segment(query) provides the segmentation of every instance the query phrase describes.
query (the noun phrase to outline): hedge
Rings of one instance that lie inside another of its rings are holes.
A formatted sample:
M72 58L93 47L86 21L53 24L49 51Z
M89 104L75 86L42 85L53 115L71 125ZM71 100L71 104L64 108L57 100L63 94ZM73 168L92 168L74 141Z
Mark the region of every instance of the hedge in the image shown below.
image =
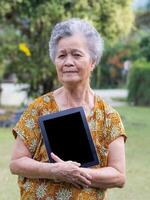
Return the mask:
M140 60L134 63L129 73L128 80L128 101L133 103L134 105L149 106L150 106L150 62L148 62L144 60L140 61Z

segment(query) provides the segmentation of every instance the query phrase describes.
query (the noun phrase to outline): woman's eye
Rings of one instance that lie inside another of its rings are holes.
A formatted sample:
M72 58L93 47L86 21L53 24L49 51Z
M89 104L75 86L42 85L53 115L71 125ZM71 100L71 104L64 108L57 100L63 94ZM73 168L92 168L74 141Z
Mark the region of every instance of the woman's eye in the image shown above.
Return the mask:
M79 54L74 54L75 57L81 57L81 55Z
M58 56L58 58L62 58L66 55L62 54Z

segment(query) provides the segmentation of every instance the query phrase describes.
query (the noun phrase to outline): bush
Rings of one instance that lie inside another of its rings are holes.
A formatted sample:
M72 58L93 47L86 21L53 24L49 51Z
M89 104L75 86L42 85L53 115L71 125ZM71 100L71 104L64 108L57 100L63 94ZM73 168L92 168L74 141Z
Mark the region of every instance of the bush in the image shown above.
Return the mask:
M128 97L128 101L134 103L134 105L139 105L150 106L150 62L148 62L145 60L139 60L135 62L134 62L129 74L128 81L128 91L129 89Z

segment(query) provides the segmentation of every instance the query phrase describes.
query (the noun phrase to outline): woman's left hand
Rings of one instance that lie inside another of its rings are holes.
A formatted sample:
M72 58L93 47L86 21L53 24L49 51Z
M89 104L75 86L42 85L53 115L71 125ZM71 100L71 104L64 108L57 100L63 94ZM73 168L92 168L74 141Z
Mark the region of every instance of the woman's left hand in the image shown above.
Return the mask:
M84 168L80 168L80 163L79 163L72 161L64 161L57 156L53 153L51 153L51 156L53 160L57 163L62 163L62 166L59 172L56 172L56 176L55 178L56 182L60 182L64 180L64 181L72 183L74 186L78 188L89 187L91 183L91 177L87 172L82 169ZM72 172L72 173L69 172L73 171Z

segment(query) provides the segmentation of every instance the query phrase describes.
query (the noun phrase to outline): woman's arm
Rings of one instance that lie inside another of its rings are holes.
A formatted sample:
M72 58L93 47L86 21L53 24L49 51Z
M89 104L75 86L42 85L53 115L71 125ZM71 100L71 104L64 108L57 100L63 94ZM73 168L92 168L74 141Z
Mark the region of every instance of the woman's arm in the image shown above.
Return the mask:
M71 183L77 187L81 186L86 187L90 185L91 181L90 182L91 176L86 172L81 172L79 168L80 164L75 162L70 161L64 162L65 161L54 163L43 163L35 160L31 158L31 155L29 151L19 136L17 136L12 155L10 163L10 169L12 173L13 174L20 175L29 178L37 178L56 179L60 181L63 181Z
M124 139L123 137L119 137L109 145L109 152L108 161L108 165L109 166L98 169L85 168L81 168L84 172L88 172L92 177L92 181L91 186L94 187L103 189L107 188L118 187L123 187L125 183L125 154Z
M53 169L53 165L51 165L51 170L50 168L47 164L48 163L41 163L32 159L29 151L22 141L19 136L17 136L13 151L11 158L10 165L10 169L13 175L14 174L19 175L30 178L43 178L48 177L51 172L52 167Z

